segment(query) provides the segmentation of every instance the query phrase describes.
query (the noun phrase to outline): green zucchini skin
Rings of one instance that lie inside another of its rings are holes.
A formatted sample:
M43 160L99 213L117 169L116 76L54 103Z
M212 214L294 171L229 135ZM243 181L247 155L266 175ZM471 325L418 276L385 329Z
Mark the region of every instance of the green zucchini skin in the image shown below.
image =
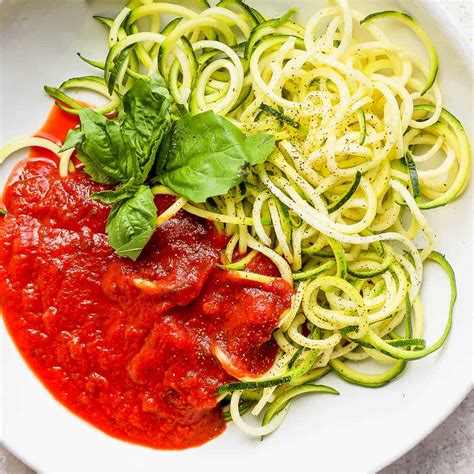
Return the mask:
M291 388L280 395L267 407L262 421L262 425L268 424L274 416L278 414L282 410L296 397L307 394L325 393L330 394L339 395L340 393L336 390L330 387L322 385L302 384L303 385Z
M333 371L341 378L350 383L361 386L371 388L377 388L386 385L396 379L405 369L407 365L406 361L397 361L390 370L380 374L365 374L351 368L346 364L340 360L332 360L329 364Z
M421 92L421 97L431 88L435 81L438 73L439 65L438 56L434 45L425 31L421 28L416 20L408 14L398 11L388 10L386 11L378 12L370 14L363 19L360 23L361 25L366 24L374 20L387 18L401 21L403 23L409 27L419 36L426 48L430 59L430 70L423 88Z
M432 209L444 206L460 196L468 184L471 173L471 149L468 137L462 123L451 113L447 110L443 108L438 122L432 126L436 128L440 123L447 124L450 128L454 136L458 143L460 152L463 158L460 162L460 168L455 182L446 194L430 201L424 202L420 199L417 203L420 209ZM418 104L414 106L414 110L420 110L433 113L435 110L435 106L428 104Z
M247 4L240 0L222 0L215 6L220 7L227 8L234 11L231 7L236 7L235 10L238 11L251 26L254 27L258 26L260 22L255 14L253 9L248 6Z
M348 202L358 189L361 179L362 175L358 170L353 182L348 190L345 195L341 197L338 201L328 206L328 212L331 213L341 208L344 204Z

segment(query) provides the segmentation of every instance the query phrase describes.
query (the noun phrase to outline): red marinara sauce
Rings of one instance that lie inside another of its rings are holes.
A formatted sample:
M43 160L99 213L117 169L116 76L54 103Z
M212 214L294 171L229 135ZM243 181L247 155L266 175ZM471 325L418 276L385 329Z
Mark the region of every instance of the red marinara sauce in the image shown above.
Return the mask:
M136 263L116 256L108 244L105 227L110 206L88 198L92 193L105 189L79 170L60 179L57 158L46 150L33 149L29 157L19 163L10 177L3 195L3 204L8 214L0 218L0 303L6 325L19 350L31 368L55 397L72 411L108 434L127 441L162 449L180 449L203 444L226 429L215 396L218 385L234 380L233 375L259 375L273 364L277 348L271 337L279 316L290 304L293 289L281 279L269 285L243 280L215 266L227 241L210 223L182 211L158 229ZM39 135L61 142L69 129L77 125L77 119L55 107ZM276 269L268 259L259 255L249 268L278 277ZM161 196L156 198L157 211L162 212L173 203L173 197ZM222 365L222 353L227 362Z

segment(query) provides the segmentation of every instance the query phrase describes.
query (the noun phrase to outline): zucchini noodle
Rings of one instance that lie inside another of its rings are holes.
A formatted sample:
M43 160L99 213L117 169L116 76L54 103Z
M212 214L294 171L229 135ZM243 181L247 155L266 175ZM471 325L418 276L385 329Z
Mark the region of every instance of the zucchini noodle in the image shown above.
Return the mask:
M161 225L182 209L212 222L230 238L220 266L239 277L270 285L276 279L246 271L246 266L258 252L268 257L295 291L290 308L281 315L274 337L280 349L273 367L260 377L219 386L219 400L224 406L224 417L252 436L266 436L281 424L294 397L307 393L338 394L333 388L308 385L331 371L350 383L377 388L394 380L407 366L408 361L428 355L443 344L451 327L456 288L453 270L443 256L434 251L436 239L423 210L445 205L459 197L467 186L470 170L470 145L461 123L443 107L443 99L437 83L438 59L433 43L418 23L405 13L389 11L366 16L350 7L347 0L337 0L308 19L306 27L295 22L293 9L280 18L269 19L239 0L224 0L209 8L201 1L202 12L156 0L133 0L114 19L98 18L109 30L109 51L105 63L85 61L104 70L104 77L75 78L47 91L67 110L75 114L84 106L66 94L69 89L83 88L105 96L108 102L95 110L104 113L115 111L123 95L136 79L160 70L175 101L175 116L183 105L192 115L209 109L225 116L246 133L266 131L278 140L270 160L248 169L245 184L201 205L180 198L157 219ZM440 339L430 347L422 338L425 317L419 293L426 261L436 261L448 274L452 292L447 325ZM384 30L385 18L399 21L419 37L428 55L424 59L397 45ZM60 176L68 174L71 152L59 153L59 145L42 138L25 138L13 142L0 151L0 161L23 147L42 146L60 155ZM388 362L391 366L382 373L364 373L353 367L355 362L366 359ZM261 427L250 424L241 417L249 409L254 416L264 412ZM163 185L153 186L153 193L177 195ZM178 17L166 25L162 22L167 14ZM425 238L422 250L417 248L421 237Z

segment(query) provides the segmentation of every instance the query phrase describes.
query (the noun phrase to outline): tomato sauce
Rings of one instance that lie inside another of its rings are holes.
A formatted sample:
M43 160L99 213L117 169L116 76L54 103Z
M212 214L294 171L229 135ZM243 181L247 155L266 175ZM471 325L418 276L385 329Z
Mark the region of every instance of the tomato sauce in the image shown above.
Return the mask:
M55 397L72 411L108 434L127 441L162 449L180 449L203 444L226 429L214 394L220 384L235 380L232 374L253 376L264 373L273 363L277 348L271 337L280 314L289 306L293 290L281 279L267 285L245 280L215 266L227 241L210 223L182 211L158 228L137 262L117 257L108 244L105 228L110 206L88 198L92 193L107 189L78 170L60 179L57 158L46 150L32 149L30 156L16 166L6 186L2 204L8 214L0 218L0 303L7 328L21 353L31 368ZM77 119L55 107L39 135L61 142L69 129L77 125ZM250 264L250 270L278 276L276 269L268 259L260 255ZM162 212L175 201L168 196L156 196L158 212Z

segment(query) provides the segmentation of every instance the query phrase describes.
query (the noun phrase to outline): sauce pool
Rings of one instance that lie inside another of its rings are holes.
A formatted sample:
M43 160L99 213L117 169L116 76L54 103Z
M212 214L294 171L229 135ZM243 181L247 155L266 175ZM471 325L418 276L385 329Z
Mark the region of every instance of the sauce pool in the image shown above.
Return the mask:
M160 449L180 449L199 445L215 437L226 428L215 395L218 385L235 380L232 375L257 376L270 369L278 349L271 336L281 313L289 307L293 290L281 279L265 284L244 280L216 267L228 239L217 232L211 223L182 211L158 228L137 262L117 257L108 244L105 228L110 206L88 198L93 193L108 188L93 181L78 169L65 178L59 177L57 156L45 150L32 148L30 155L15 167L4 190L3 203L8 215L0 217L0 303L6 325L23 358L51 393L70 410L105 432L120 439ZM37 135L62 143L68 130L77 126L77 118L54 107L45 125ZM279 273L271 262L259 254L248 269L276 277ZM175 198L157 195L156 202L159 214L173 204ZM216 353L224 354L227 364L215 357Z

